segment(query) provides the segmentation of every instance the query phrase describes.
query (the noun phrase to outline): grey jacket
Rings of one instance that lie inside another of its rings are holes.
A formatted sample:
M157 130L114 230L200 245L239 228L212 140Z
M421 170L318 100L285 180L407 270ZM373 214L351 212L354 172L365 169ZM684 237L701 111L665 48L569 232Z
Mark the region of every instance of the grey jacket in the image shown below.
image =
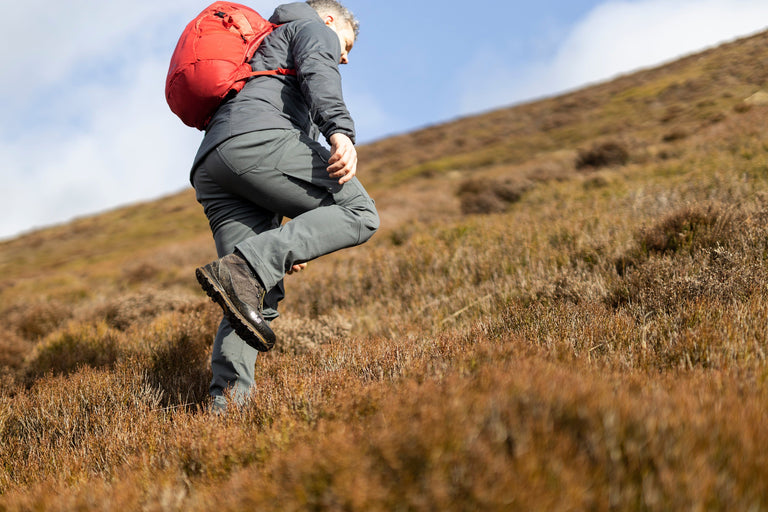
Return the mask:
M335 133L343 133L355 140L354 124L343 100L339 67L341 49L338 37L335 32L325 25L315 10L306 3L298 2L279 6L270 18L271 22L281 25L265 38L250 62L254 71L282 68L295 69L297 76L259 76L250 79L241 92L221 105L209 124L193 164L193 171L206 154L227 139L244 133L268 129L297 129L314 138L318 131L328 138Z

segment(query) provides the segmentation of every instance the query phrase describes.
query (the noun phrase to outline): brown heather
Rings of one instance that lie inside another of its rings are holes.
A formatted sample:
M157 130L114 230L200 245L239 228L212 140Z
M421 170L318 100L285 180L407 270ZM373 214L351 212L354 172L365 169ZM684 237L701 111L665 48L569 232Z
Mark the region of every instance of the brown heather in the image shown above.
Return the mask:
M448 123L360 147L361 173L380 209L384 226L369 244L312 262L305 272L287 278L288 298L276 326L281 344L257 362L258 390L246 406L219 417L207 412L210 346L221 314L194 282L193 269L215 257L207 225L190 191L23 235L0 244L0 355L0 510L768 510L768 176L768 107L760 101L768 89L768 32L671 63L566 95Z

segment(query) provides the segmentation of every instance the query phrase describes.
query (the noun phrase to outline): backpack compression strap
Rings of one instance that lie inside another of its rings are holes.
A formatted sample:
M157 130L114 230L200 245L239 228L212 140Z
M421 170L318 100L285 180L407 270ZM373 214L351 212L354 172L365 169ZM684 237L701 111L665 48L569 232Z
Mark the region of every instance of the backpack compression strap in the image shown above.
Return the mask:
M273 75L291 75L295 76L297 74L295 69L279 68L275 70L257 71L252 72L247 76L252 77L256 76Z

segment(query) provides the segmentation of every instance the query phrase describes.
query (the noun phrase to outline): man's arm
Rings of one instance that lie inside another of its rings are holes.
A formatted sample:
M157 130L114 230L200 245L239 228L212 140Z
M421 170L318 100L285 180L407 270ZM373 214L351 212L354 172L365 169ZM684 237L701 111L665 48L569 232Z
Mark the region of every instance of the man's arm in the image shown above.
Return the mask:
M292 42L293 59L297 70L297 77L303 95L308 105L312 120L318 127L328 142L332 145L331 136L337 133L345 134L353 144L355 140L354 123L343 99L339 63L341 51L337 35L330 29L319 23L309 23L298 30Z

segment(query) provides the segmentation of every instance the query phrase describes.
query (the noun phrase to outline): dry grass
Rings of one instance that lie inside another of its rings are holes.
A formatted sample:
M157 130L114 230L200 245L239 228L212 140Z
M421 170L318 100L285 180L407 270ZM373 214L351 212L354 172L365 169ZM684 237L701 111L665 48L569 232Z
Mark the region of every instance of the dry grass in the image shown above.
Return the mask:
M755 65L768 48L766 33L672 64L564 96L442 125L360 149L383 220L383 228L369 244L312 262L306 271L287 278L288 298L276 326L280 347L258 359L256 392L245 406L218 417L206 412L210 347L221 313L196 286L192 269L214 257L207 225L189 192L44 230L0 244L0 310L5 321L0 336L0 507L4 510L642 510L763 510L768 508L768 437L763 433L768 416L768 136L764 131L765 105L744 101L768 82L768 70ZM610 141L621 141L622 158L576 172L588 152L605 157Z

